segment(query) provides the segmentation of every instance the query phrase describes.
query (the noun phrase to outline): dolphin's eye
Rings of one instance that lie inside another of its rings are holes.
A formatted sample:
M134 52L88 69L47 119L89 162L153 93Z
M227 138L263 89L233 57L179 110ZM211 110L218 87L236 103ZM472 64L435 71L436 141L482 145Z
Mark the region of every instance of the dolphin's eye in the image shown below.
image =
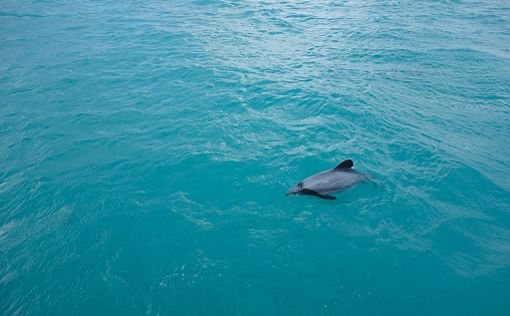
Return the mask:
M302 184L301 182L297 184L298 189L299 188L302 188L303 186L303 182Z

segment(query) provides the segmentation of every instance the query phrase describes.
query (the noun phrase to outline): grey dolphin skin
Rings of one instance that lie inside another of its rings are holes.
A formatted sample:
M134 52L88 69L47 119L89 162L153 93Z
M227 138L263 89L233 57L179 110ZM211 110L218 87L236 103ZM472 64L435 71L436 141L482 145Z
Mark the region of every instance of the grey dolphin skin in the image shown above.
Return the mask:
M323 199L333 200L337 199L329 194L346 189L371 178L370 176L359 172L353 169L352 168L354 164L352 160L348 159L339 164L338 166L332 169L321 172L311 176L302 181L288 190L287 195L310 195L319 197Z

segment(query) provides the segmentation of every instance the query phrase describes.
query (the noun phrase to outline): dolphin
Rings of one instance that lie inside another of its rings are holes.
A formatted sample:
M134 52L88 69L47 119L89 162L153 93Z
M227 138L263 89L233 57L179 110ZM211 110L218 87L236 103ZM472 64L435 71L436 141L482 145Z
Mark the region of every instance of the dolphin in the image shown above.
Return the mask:
M353 160L347 159L334 168L312 175L289 189L286 195L310 195L319 197L323 199L333 200L337 199L330 194L349 188L357 184L365 181L371 179L369 175L361 173L351 168L354 166Z

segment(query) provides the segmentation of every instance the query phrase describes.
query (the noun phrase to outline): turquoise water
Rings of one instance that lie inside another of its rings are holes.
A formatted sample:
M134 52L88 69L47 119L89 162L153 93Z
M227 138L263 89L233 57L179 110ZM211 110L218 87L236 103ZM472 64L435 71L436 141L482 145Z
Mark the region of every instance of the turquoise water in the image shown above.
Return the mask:
M370 315L508 315L510 304L510 4L506 1L213 1L54 1L2 0L0 10L0 314L7 315ZM338 164L347 157L354 160L356 169L374 176L374 181L337 194L336 202L309 197L286 198L285 191L303 178Z

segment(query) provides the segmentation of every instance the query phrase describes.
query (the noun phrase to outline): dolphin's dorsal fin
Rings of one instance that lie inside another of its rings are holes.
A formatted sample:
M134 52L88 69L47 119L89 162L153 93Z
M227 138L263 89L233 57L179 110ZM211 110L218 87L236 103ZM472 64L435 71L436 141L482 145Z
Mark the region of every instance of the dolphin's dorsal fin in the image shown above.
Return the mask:
M351 159L347 159L342 162L336 167L335 166L335 170L344 169L348 169L352 168L354 164L352 160Z

